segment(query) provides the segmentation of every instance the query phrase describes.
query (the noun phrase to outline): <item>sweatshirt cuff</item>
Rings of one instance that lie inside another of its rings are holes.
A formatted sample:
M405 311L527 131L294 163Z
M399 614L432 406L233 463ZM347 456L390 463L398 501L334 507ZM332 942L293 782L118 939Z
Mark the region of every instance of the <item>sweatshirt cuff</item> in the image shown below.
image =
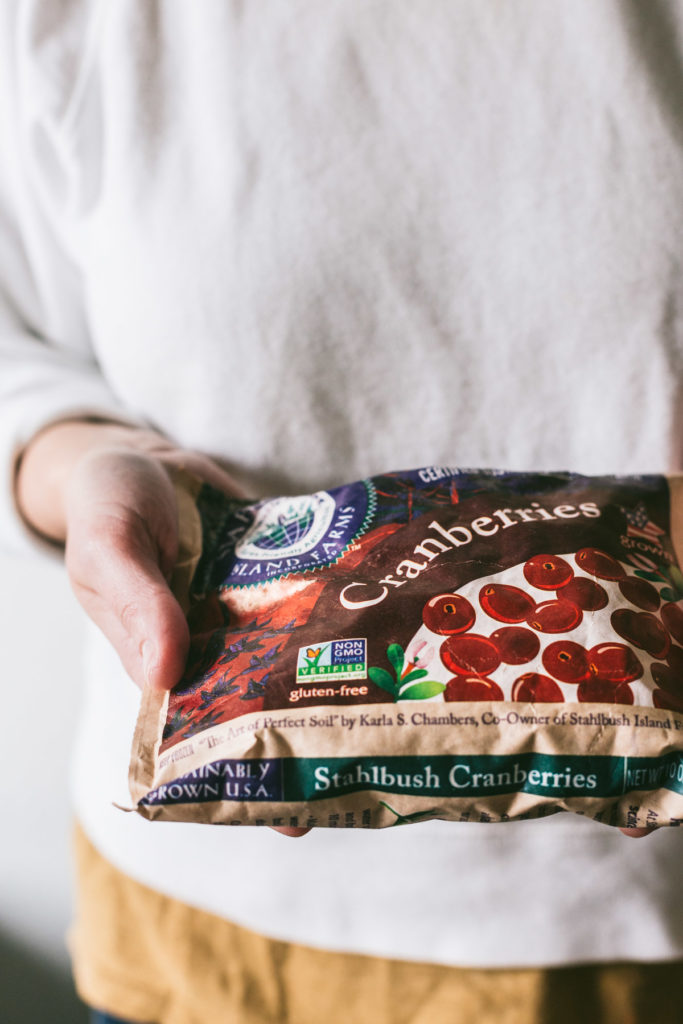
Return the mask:
M63 545L51 541L34 530L23 517L17 502L16 481L20 462L27 445L39 432L60 422L75 420L105 421L132 427L150 428L149 420L126 410L111 394L103 383L93 377L84 388L82 381L72 389L65 385L32 398L31 402L13 403L11 429L1 422L6 417L0 416L0 446L5 449L1 453L5 471L5 484L0 489L0 548L16 554L41 555L57 561L63 558Z

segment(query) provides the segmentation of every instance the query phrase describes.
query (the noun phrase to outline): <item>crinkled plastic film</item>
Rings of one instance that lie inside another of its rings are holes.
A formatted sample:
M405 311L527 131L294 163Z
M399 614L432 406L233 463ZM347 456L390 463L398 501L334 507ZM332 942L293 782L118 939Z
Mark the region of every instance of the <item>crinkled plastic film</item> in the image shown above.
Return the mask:
M680 482L662 477L587 477L564 473L534 474L428 467L374 477L328 491L251 502L229 498L181 473L178 479L182 550L172 585L189 619L192 643L184 678L170 694L144 693L131 759L130 786L136 810L148 819L215 823L378 828L433 818L481 822L531 818L566 810L622 827L678 825L683 819L683 579L672 543L671 492Z

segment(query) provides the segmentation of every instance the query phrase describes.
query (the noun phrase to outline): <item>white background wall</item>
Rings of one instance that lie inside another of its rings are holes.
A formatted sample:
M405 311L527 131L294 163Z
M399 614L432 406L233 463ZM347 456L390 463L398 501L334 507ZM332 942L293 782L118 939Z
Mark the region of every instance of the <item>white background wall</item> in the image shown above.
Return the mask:
M65 937L70 918L72 888L69 857L71 819L68 792L69 754L74 732L81 680L80 663L81 613L59 564L45 559L18 558L0 551L0 642L2 673L1 685L0 774L0 1021L4 1024L31 1024L49 1020L51 1024L76 1024L85 1018L72 990Z

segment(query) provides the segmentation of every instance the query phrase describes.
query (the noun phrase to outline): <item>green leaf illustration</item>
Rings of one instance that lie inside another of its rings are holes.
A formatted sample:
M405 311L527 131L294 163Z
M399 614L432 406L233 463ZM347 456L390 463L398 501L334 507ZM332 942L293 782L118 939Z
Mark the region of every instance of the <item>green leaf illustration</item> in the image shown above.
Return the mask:
M396 695L397 684L386 670L378 667L370 667L368 670L368 675L372 682L376 685L388 692L394 696Z
M401 645L397 643L393 643L387 647L387 656L395 671L397 679L400 679L405 659L404 651Z
M671 565L668 573L675 586L679 591L683 590L683 573L678 566Z
M400 692L400 699L408 699L412 700L419 699L426 699L441 693L445 690L445 684L432 680L428 680L418 683L412 684Z
M678 596L671 588L665 587L661 589L660 594L661 599L665 601L678 601Z
M413 670L401 679L401 686L420 678L424 678L428 673L427 669L420 668Z
M662 575L659 573L653 573L648 571L642 570L636 570L634 574L635 575L643 579L654 582L662 582Z

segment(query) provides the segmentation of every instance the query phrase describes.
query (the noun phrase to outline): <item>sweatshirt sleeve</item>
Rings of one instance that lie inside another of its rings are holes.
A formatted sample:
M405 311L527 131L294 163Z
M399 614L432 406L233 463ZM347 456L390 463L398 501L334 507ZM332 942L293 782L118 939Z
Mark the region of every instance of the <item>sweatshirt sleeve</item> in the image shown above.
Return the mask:
M75 2L51 6L45 2L9 0L0 7L0 474L0 546L14 551L47 549L23 521L16 506L14 487L16 472L23 448L38 431L58 421L78 417L97 417L136 425L145 422L117 398L99 368L89 335L80 275L70 255L63 214L69 203L68 185L82 155L79 148L90 143L78 134L75 103L82 103L94 30L88 12L101 6Z

